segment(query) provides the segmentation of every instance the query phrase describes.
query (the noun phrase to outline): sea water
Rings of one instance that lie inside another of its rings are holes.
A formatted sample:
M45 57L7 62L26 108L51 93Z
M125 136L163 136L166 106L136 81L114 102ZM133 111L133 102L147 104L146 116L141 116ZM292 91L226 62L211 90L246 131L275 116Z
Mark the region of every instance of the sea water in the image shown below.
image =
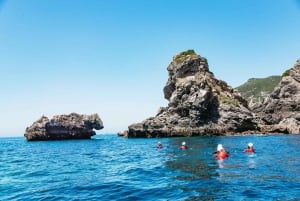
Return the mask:
M27 142L25 138L0 138L0 200L190 200L300 200L300 135L249 136L229 137L205 137L146 139L128 139L111 135L97 135L91 140L44 141L38 142ZM229 151L230 157L224 160L216 160L212 154L216 150L217 144L221 144ZM252 142L256 150L255 154L244 153L243 151L247 146L248 142ZM182 140L187 143L188 149L184 150L179 149ZM156 149L157 141L163 142L163 149Z

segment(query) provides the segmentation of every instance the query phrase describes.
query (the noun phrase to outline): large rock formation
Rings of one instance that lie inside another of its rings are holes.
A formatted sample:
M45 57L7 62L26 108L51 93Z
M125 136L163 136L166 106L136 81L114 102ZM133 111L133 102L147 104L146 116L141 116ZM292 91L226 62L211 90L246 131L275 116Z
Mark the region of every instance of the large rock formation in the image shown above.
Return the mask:
M157 137L180 136L215 135L235 134L257 129L257 124L253 115L247 108L247 102L233 88L229 86L223 81L217 80L209 70L207 61L205 58L198 55L192 49L175 56L167 69L169 73L169 78L164 89L164 96L169 102L168 106L161 109L155 117L149 118L142 122L130 125L128 130L123 133L129 137Z
M269 96L263 100L264 101L254 108L253 107L253 111L258 114L258 115L262 121L261 129L263 133L275 133L273 132L282 133L300 133L300 70L300 60L298 60L292 69L286 72L283 77L279 84Z
M99 130L104 127L101 119L98 114L86 115L81 115L74 113L67 115L60 115L54 116L50 121L47 117L43 116L29 127L27 127L24 135L28 141L49 140L77 139L89 139L96 134L93 129Z

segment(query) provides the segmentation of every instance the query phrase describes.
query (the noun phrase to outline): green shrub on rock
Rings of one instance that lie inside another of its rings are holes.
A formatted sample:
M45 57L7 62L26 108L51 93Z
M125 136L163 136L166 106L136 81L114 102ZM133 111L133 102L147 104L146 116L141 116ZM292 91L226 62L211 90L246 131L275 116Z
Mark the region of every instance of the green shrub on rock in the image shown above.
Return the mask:
M180 53L174 57L174 60L176 64L180 64L181 63L185 60L189 58L198 58L199 56L194 50L190 49L191 50L187 50Z
M282 77L285 77L290 75L290 69L286 70L282 75Z

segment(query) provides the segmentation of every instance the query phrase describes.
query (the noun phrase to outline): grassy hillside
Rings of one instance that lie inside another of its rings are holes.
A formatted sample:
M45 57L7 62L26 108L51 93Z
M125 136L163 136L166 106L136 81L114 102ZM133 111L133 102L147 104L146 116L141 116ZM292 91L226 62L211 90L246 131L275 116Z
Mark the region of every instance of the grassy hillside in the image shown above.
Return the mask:
M239 91L243 97L249 101L252 99L253 102L257 102L261 100L266 96L270 94L278 84L280 81L282 77L280 76L269 76L271 77L263 78L253 78L249 79L246 83L236 88L235 89Z

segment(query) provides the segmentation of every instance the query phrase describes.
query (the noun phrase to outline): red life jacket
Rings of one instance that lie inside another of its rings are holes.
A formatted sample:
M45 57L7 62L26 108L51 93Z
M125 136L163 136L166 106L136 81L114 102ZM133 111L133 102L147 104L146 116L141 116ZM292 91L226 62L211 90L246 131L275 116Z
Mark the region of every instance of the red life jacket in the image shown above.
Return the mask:
M228 153L224 150L220 150L222 151L217 152L215 156L216 156L216 158L220 159L224 159L228 157Z
M187 146L183 145L179 148L182 149L187 149Z
M254 153L255 152L253 147L248 147L250 148L245 149L245 152Z

